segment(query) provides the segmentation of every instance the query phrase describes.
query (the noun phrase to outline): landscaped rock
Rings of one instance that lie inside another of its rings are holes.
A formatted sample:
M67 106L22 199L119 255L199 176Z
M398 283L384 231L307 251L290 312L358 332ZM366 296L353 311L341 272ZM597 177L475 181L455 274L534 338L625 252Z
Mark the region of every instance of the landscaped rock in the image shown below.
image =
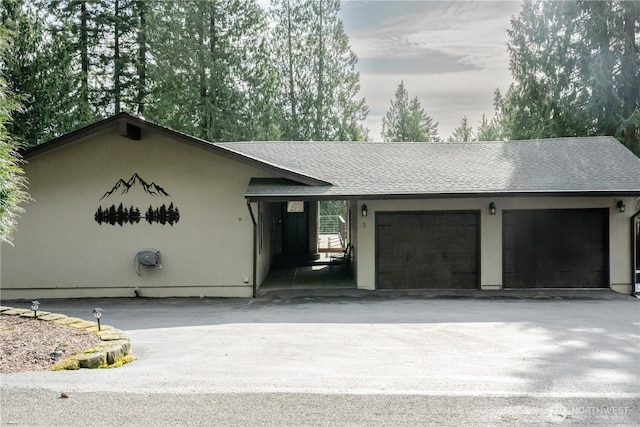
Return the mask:
M34 316L34 314L32 310L26 310L25 312L20 314L20 317L24 317L27 318L31 317L32 319ZM50 314L50 312L43 311L39 311L39 309L36 313L36 317L39 318L42 316ZM7 312L2 313L5 314L7 314Z
M128 341L121 340L116 342L106 350L107 362L108 365L114 365L123 359L124 357L129 355L130 351L130 345Z
M57 348L50 354L51 359L54 360L54 361L65 357L65 352L63 349Z
M79 318L71 317L66 317L55 320L54 321L54 322L59 324L66 325L70 325L74 323L83 322L84 322L84 320Z
M50 313L39 317L40 320L51 321L58 320L64 318L68 317L67 316L60 314L54 313Z
M122 332L118 330L110 330L112 331L108 331L98 332L98 334L103 341L114 341L127 340L128 342L128 337Z
M92 353L75 356L80 368L85 368L94 369L98 368L107 367L107 359L106 352L95 352L97 353Z
M96 322L86 321L83 320L79 322L75 322L68 324L68 326L76 328L84 329L88 329L95 328L97 331L97 324Z
M31 310L26 309L8 308L8 310L4 310L2 313L2 314L7 315L20 315L27 312L33 314L33 311Z

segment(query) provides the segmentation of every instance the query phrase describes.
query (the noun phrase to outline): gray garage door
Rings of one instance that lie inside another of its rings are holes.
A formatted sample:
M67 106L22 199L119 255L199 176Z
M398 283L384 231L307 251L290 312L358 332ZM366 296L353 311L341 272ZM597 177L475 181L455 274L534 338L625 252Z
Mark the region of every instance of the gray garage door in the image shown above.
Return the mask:
M608 287L608 209L569 209L567 210L516 210L503 212L503 272L504 288L595 288Z
M434 212L378 213L376 217L376 287L380 289L440 289L444 288L457 289L476 289L479 282L479 212L463 212Z

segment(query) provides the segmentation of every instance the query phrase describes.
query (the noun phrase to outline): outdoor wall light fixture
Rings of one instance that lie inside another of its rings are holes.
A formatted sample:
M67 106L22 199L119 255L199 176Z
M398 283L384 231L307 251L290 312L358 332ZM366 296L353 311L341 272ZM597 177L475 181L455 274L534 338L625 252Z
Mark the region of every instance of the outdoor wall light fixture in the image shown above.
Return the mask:
M626 207L622 200L619 200L616 205L620 213L624 213L626 208Z
M34 319L37 319L37 312L40 305L40 302L36 300L33 300L31 303L31 309L33 310L34 314Z
M489 206L489 210L491 215L495 215L496 213L496 208L495 203L491 202Z
M93 310L93 314L97 321L98 326L98 330L101 331L101 326L100 321L103 311L101 308L96 308Z
M361 208L361 213L363 217L366 217L368 214L368 209L366 204L363 204Z

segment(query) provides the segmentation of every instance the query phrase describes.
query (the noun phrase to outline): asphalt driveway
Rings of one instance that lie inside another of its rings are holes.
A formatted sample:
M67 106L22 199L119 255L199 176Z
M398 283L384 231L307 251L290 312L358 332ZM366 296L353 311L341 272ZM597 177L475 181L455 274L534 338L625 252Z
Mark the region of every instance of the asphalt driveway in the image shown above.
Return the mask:
M404 425L427 424L453 425L574 423L582 425L621 424L632 425L640 421L640 301L629 296L600 298L536 299L382 298L160 299L41 300L41 309L91 320L93 307L104 308L103 323L122 329L130 336L136 361L119 369L1 375L1 425ZM57 399L62 390L71 398Z

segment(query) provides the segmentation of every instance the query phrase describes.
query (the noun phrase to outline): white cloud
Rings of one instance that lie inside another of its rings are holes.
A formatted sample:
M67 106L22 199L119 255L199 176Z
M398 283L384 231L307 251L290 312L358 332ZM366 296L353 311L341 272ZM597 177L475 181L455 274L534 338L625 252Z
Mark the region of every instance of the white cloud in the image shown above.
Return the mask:
M477 125L483 113L493 114L493 93L496 88L506 89L511 81L506 50L507 36L511 16L517 14L520 8L519 2L461 1L456 2L410 1L351 1L343 2L342 17L352 48L360 59L361 93L366 99L371 111L365 125L370 128L372 139L379 140L382 117L389 107L391 98L400 81L404 81L410 96L418 96L427 113L439 122L439 134L446 139L466 114L471 124Z
M490 117L493 113L493 91L497 86L487 86L483 83L493 76L486 70L481 71L471 71L455 74L455 78L448 74L410 74L401 77L387 74L361 75L362 93L365 97L370 108L370 113L365 124L370 130L373 140L380 140L381 124L382 118L390 106L390 102L397 87L402 79L408 91L410 97L418 97L427 114L439 123L439 133L443 138L447 138L459 123L464 115L474 127L480 122L483 113ZM509 76L507 71L503 79L508 82Z

